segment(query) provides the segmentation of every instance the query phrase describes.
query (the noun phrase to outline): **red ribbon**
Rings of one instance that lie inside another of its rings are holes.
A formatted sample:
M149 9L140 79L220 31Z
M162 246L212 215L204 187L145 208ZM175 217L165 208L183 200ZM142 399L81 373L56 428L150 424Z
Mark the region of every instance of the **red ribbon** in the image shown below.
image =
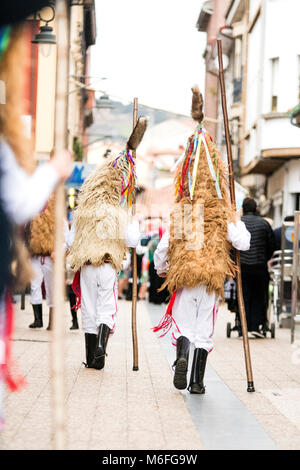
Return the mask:
M13 331L13 304L10 292L7 290L5 298L5 314L4 345L5 351L4 364L0 364L0 376L4 378L5 382L12 391L15 391L26 384L25 378L21 374L17 372L16 367L11 357L11 339ZM12 369L14 369L14 374L12 373Z
M80 270L78 270L75 275L73 280L72 287L73 291L76 296L76 305L75 305L71 308L73 309L77 312L78 310L81 306L81 295L80 276Z
M162 335L159 336L161 337L165 336L168 333L172 326L173 317L172 316L172 311L174 303L176 296L176 290L175 290L172 296L168 305L167 310L164 316L156 327L152 328L152 329L155 333L162 330L164 331Z

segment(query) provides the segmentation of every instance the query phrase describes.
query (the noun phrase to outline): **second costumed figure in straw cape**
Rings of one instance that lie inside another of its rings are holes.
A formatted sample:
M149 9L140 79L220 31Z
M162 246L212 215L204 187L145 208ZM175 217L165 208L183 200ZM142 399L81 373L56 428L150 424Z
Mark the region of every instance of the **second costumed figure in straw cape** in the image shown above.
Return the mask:
M31 281L31 303L33 308L34 318L34 322L29 325L30 328L39 328L43 327L42 299L42 283L44 283L46 294L46 301L49 308L49 321L47 329L52 330L52 322L54 302L53 283L53 272L54 262L53 262L55 242L55 194L49 200L41 213L31 221L28 232L29 251L32 257L31 261L34 272L34 277ZM64 249L66 249L69 231L67 221L63 220L64 240Z
M129 222L129 210L134 200L136 178L135 169L135 163L129 150L135 150L143 137L147 123L146 118L140 117L127 144L127 148L117 157L110 158L85 181L79 194L78 205L74 214L74 222L70 230L69 244L71 248L67 261L70 266L76 273L73 284L73 288L81 304L82 326L85 333L86 357L86 367L98 369L103 369L105 364L106 349L109 336L115 330L118 294L117 287L117 279L127 252L128 247L137 247L141 235L138 221Z
M231 207L225 168L217 148L203 126L203 100L198 88L193 87L192 116L198 123L194 134L189 139L184 157L178 167L176 178L176 203L171 214L170 231L165 232L154 254L154 261L158 276L167 277L162 287L168 286L171 298L166 314L154 331L161 331L164 336L172 327L172 340L177 352L174 364L174 386L180 390L187 388L187 378L189 354L191 343L195 347L188 389L190 393L201 394L205 393L204 378L207 356L213 348L212 338L218 309L219 299L223 297L224 282L227 277L234 277L235 267L230 257L231 245L240 250L248 250L250 245L250 235L245 226Z

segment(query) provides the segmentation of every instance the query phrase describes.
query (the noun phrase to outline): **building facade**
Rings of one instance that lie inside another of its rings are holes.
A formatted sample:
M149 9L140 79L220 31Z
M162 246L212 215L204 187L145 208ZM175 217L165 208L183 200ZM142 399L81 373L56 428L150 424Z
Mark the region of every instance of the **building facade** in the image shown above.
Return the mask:
M197 29L201 32L206 32L206 47L203 56L205 60L205 81L204 102L205 126L213 138L215 140L217 135L219 92L218 71L216 63L217 52L216 43L220 30L225 24L225 15L231 0L211 0L209 1L204 1L197 21Z
M32 140L36 158L38 160L48 159L54 144L55 97L56 87L56 47L54 44L48 51L31 42L34 36L45 23L53 28L53 35L56 31L55 10L55 5L52 9L46 8L33 18L28 18L26 27L28 43L28 68L26 76L26 101L28 105L24 111L24 119L26 127L26 132ZM95 43L96 39L95 4L94 0L85 0L79 1L71 0L69 4L69 42L70 46L69 63L68 127L68 135L69 149L73 148L74 140L80 143L84 142L85 130L92 122L92 106L88 89L89 47Z
M219 33L227 59L225 75L227 98L236 174L242 185L247 187L258 202L261 214L270 217L274 220L274 227L281 225L283 218L299 209L300 179L300 129L290 124L289 112L300 100L300 39L297 28L297 19L300 13L300 3L296 0L231 0L225 13L226 23L225 28L220 28ZM224 131L221 123L222 113L219 102L218 144L224 143Z

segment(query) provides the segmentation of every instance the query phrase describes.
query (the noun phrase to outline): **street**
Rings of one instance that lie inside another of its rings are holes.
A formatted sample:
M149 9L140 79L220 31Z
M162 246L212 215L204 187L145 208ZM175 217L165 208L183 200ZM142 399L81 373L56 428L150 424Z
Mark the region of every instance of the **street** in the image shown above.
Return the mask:
M131 315L131 302L119 301L118 324L116 332L109 341L105 371L88 370L81 364L85 357L83 331L69 331L70 314L66 303L65 391L67 444L68 449L128 450L133 449L179 450L250 449L300 449L300 372L296 349L290 346L289 329L276 329L276 339L250 340L253 369L256 393L247 393L242 341L233 334L231 339L226 338L226 323L235 319L223 305L219 311L215 334L215 349L209 356L205 395L191 395L186 391L180 392L173 387L171 365L175 356L175 350L171 345L168 337L158 339L150 329L164 313L165 305L159 306L140 301L137 306L139 351L139 372L132 372ZM49 449L53 448L51 422L51 395L49 342L52 334L44 329L33 330L28 328L32 318L31 306L27 296L25 311L21 311L19 301L16 306L13 352L19 369L26 376L27 386L22 391L14 393L6 392L4 403L6 426L0 437L0 449ZM45 314L44 325L48 325Z

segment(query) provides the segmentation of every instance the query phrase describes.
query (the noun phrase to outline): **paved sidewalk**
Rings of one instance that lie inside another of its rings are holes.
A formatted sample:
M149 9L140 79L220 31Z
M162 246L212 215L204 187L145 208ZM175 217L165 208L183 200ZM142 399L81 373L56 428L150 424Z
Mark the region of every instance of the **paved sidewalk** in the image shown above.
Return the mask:
M276 339L250 340L253 369L256 393L247 393L242 340L233 335L230 339L226 338L226 322L235 320L224 306L220 308L215 334L215 349L209 356L206 378L207 392L204 396L191 396L187 391L181 392L174 389L170 364L176 354L166 339L160 340L152 333L150 316L154 322L165 312L165 306L154 306L145 302L138 302L139 372L132 372L131 313L131 303L123 301L119 303L118 329L109 342L105 371L97 371L83 368L80 363L85 359L83 331L69 331L70 315L66 303L66 401L68 444L69 449L179 449L260 448L300 449L300 342L291 348L288 329L276 329ZM29 385L19 393L6 393L5 403L6 429L0 436L0 449L51 449L51 393L49 375L49 342L52 334L44 329L32 330L27 327L32 320L31 306L26 298L26 311L20 311L16 305L16 326L13 345L14 354L20 369L26 376ZM44 322L47 326L47 315Z
M70 321L68 307L66 303L66 402L68 441L68 449L201 449L202 445L196 428L182 396L172 385L172 372L157 340L151 330L150 320L143 302L138 303L139 331L139 359L140 371L132 372L131 316L131 303L123 301L119 303L118 327L116 333L110 338L105 370L99 371L84 368L80 363L85 359L83 331L67 331ZM6 393L5 404L6 428L0 437L0 449L52 449L51 436L51 391L49 377L49 341L52 334L44 329L32 330L27 327L32 319L31 306L26 298L26 311L20 311L16 305L16 325L13 348L15 358L29 385L20 393ZM47 325L47 319L45 314L44 324ZM182 424L179 434L178 423Z
M253 372L256 393L247 393L246 388L247 384L245 369L242 339L237 338L237 333L233 333L230 339L226 338L226 324L229 320L234 325L234 314L229 313L223 305L218 315L217 326L215 334L215 348L209 357L209 363L220 377L255 417L269 435L276 443L279 449L290 450L300 450L300 330L298 324L296 330L296 340L292 348L290 341L290 329L276 328L276 339L250 339L250 348L252 360Z

